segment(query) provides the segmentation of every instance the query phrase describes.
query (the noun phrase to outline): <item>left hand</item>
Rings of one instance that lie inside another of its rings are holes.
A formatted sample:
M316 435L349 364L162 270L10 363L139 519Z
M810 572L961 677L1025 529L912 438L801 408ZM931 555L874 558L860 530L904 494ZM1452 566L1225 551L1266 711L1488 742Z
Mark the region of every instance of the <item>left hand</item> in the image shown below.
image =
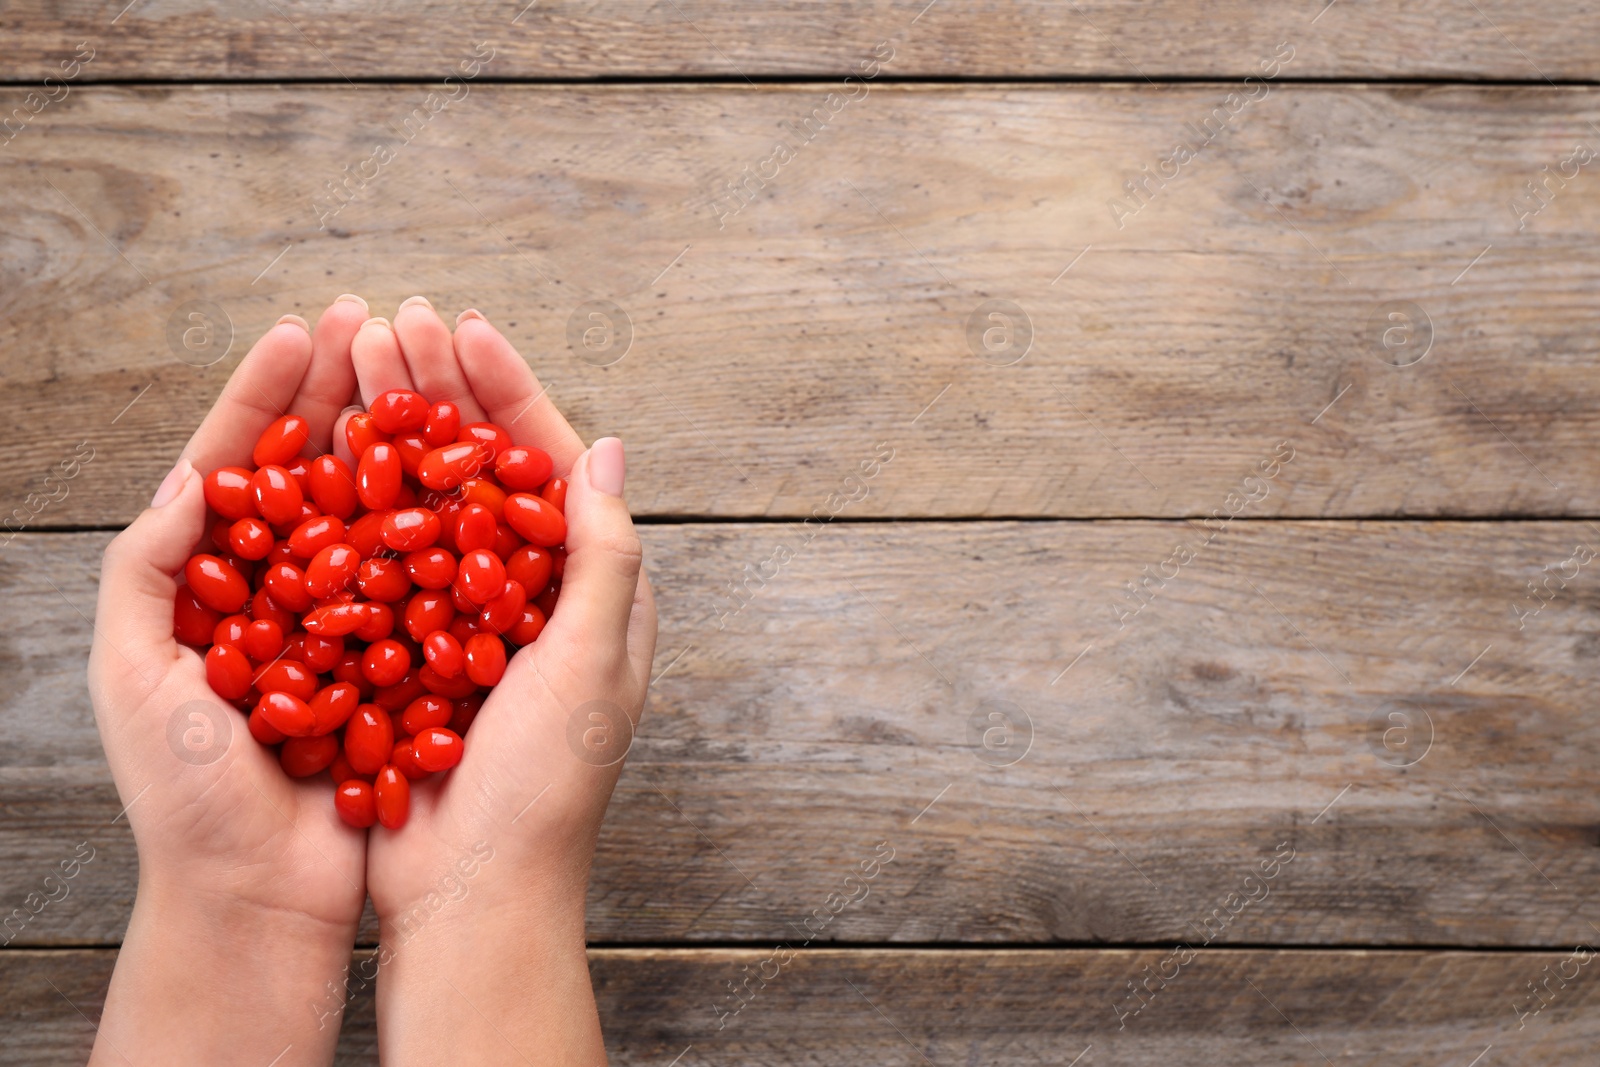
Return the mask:
M175 577L207 530L202 474L225 465L248 464L257 435L282 413L297 413L309 419L312 446L327 451L335 419L356 388L349 346L367 311L357 299L341 299L325 311L313 335L298 317L284 316L244 358L147 510L111 542L105 553L88 675L91 697L110 768L134 835L140 862L138 897L107 999L95 1060L149 1062L269 1062L292 1046L279 1065L330 1060L337 1035L344 974L365 897L365 833L341 823L324 777L299 781L285 776L272 752L251 739L244 716L210 690L202 657L173 637ZM331 996L331 1027L311 1009Z

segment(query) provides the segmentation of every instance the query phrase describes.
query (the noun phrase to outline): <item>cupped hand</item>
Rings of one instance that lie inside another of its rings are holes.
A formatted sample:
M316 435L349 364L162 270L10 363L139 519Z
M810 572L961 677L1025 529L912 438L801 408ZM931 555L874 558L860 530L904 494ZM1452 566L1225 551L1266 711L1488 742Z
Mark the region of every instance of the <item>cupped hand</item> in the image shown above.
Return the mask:
M373 828L367 866L369 890L380 920L404 916L438 889L462 855L494 853L472 886L498 884L497 868L524 892L539 884L582 884L604 810L643 706L656 635L656 618L648 580L641 571L641 547L623 498L624 460L621 442L608 437L587 451L513 346L475 310L464 313L453 335L427 301L404 305L392 323L375 318L362 327L351 346L361 397L367 400L391 388L415 389L431 400L460 404L463 422L493 421L506 429L517 444L536 446L551 454L556 478L566 478L567 557L558 603L537 641L517 651L471 726L462 762L450 772L412 783L410 819L398 832Z
M225 465L247 464L259 433L283 413L301 414L310 422L312 446L327 450L335 420L355 388L349 345L367 312L359 302L341 299L322 316L314 334L295 316L287 316L265 334L242 361L148 508L105 551L89 673L91 697L110 767L138 845L142 880L159 879L338 925L355 924L363 904L365 836L338 821L325 785L287 778L272 753L249 737L245 717L210 690L202 656L174 639L173 602L183 565L207 531L202 474Z

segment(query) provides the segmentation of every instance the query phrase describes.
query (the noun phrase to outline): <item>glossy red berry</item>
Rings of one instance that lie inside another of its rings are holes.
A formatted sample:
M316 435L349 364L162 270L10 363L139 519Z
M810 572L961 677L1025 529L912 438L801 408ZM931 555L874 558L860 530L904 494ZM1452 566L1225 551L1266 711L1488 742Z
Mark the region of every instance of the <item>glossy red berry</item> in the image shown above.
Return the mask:
M344 751L351 765L358 773L369 775L376 774L389 759L394 745L394 730L390 713L375 704L360 704L347 721L344 734Z
M435 513L425 508L413 507L389 512L384 520L380 534L384 544L396 552L410 552L424 549L434 544L441 532L441 521Z
M488 634L476 634L465 642L466 674L474 682L481 686L493 686L499 682L505 671L507 660L504 644L498 635Z
M513 446L502 451L498 456L495 467L495 473L501 485L511 490L536 492L549 480L553 469L551 457L541 449L529 446Z
M489 461L483 447L475 442L457 442L433 449L420 460L416 478L427 488L442 491L454 490L483 469Z
M349 519L360 505L353 473L345 462L332 454L327 454L310 461L308 477L310 495L321 512L342 519Z
M304 572L293 564L285 562L270 566L263 575L262 588L270 595L272 602L292 612L301 612L311 607L313 598L306 587Z
M524 605L520 619L504 632L504 636L514 644L520 647L535 642L546 625L546 617L539 607L530 603Z
M305 737L293 736L288 737L279 753L280 764L288 776L298 778L307 777L328 768L339 753L340 745L337 738L327 735Z
M456 610L448 593L430 590L422 590L412 596L406 605L402 621L406 631L414 640L421 641L430 633L448 628L455 617Z
M377 822L378 814L375 788L362 779L347 779L339 783L335 793L335 807L341 819L350 826L360 829L369 828Z
M464 651L456 638L444 630L436 630L427 634L422 643L423 653L428 666L441 676L448 678L460 675L465 666Z
M304 633L298 634L300 659L305 666L314 672L323 673L330 672L341 659L345 651L343 637L317 634Z
M366 412L358 412L353 414L346 420L344 432L346 443L352 454L358 461L372 444L389 441L389 436L378 427L373 416Z
M314 733L318 735L329 734L345 725L360 704L360 693L355 685L347 682L335 682L320 689L308 702L315 716Z
M298 481L281 465L269 465L258 469L251 477L251 490L256 510L269 523L276 527L300 521L304 495Z
M397 640L385 639L373 643L366 650L363 657L363 672L374 685L381 688L395 685L401 681L412 667L409 650Z
M315 715L304 699L286 692L276 691L264 693L255 708L270 725L287 737L302 737L312 735L315 724Z
M459 441L474 441L489 448L491 460L495 460L506 450L512 447L513 443L507 431L495 424L486 422L480 422L463 425L457 435Z
M422 433L429 445L435 448L455 442L461 423L461 415L459 406L452 402L442 401L431 405Z
M224 518L235 520L258 515L252 490L252 471L239 467L224 467L208 473L203 480L203 493L208 506Z
M369 406L373 421L381 431L390 434L421 430L427 421L429 413L429 404L419 393L408 389L393 389L380 394Z
M309 422L302 416L290 414L277 419L262 432L254 447L252 457L257 468L272 465L286 466L292 463L306 446L309 439Z
M302 663L285 658L279 658L258 668L252 683L258 692L282 691L295 696L303 701L310 701L318 690L317 676Z
M207 605L196 597L192 589L185 584L177 589L174 605L174 636L180 642L191 645L203 645L209 643L217 623L221 621L222 613Z
M466 553L462 556L456 577L455 587L471 604L481 606L504 591L506 579L504 565L500 559L487 549L478 549Z
M534 545L524 545L514 550L504 559L507 578L518 582L532 595L536 591L541 591L548 585L552 572L552 557L550 549Z
M362 561L354 545L342 544L330 545L320 550L308 564L305 571L304 585L308 594L317 599L327 598L341 592L355 589L357 572Z
M362 505L374 511L393 507L400 493L403 473L398 454L393 445L387 442L379 442L371 445L361 456L356 473L357 494Z
M547 547L562 544L566 535L566 523L563 513L543 498L529 493L520 492L511 494L506 499L504 507L505 521L522 537L532 544Z
M251 622L246 626L242 639L243 649L255 662L261 663L269 661L276 657L284 648L285 639L281 628L277 622L268 619Z
M350 635L367 620L363 605L352 602L336 602L314 608L302 619L307 632L330 637Z
M309 561L328 546L345 543L346 525L338 516L320 515L303 521L291 533L288 539L292 555Z
M239 571L218 556L198 553L185 563L184 573L188 588L201 603L214 610L226 614L240 611L250 596L249 585Z
M418 765L431 772L438 772L450 769L459 763L464 753L464 745L461 737L446 727L431 727L418 732L412 739L413 756Z
M247 517L235 521L229 528L227 540L227 544L235 554L245 559L254 561L263 559L270 553L275 543L275 538L269 525L261 519L253 517Z
M253 669L246 653L232 644L217 644L206 652L205 663L207 682L216 694L228 700L237 700L243 698L251 688Z
M429 777L432 773L416 762L410 737L398 740L392 752L390 762L408 781L417 781Z
M505 633L522 620L527 598L524 587L516 581L507 580L503 583L502 592L485 602L478 617L479 623L485 633Z
M454 536L456 551L463 553L478 549L491 549L495 541L497 525L494 515L488 508L480 504L467 504L458 511L455 518Z
M456 556L441 548L433 547L408 553L403 560L408 575L415 584L425 589L442 589L447 587L455 580L459 567Z
M387 829L397 830L405 824L409 811L410 789L409 782L393 764L385 764L377 773L374 787L376 798L376 812L378 821Z

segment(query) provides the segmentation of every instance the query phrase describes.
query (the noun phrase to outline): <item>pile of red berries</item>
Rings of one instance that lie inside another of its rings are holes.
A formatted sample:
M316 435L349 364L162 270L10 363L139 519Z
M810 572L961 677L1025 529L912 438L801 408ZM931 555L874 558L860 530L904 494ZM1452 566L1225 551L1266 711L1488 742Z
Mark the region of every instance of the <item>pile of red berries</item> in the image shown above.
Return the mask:
M204 496L216 519L209 528L211 546L188 559L175 604L175 637L204 652L207 680L217 694L248 714L251 735L276 751L283 770L293 778L332 772L336 809L351 826L401 828L409 810L410 782L453 767L463 756L465 736L487 693L501 678L510 652L537 639L558 596L564 561L566 481L552 477L552 459L539 448L514 445L505 429L486 421L463 425L457 404L429 402L413 390L391 390L348 419L344 432L358 469L327 453L307 460L308 422L295 414L279 418L258 438L252 468L227 466L204 476Z

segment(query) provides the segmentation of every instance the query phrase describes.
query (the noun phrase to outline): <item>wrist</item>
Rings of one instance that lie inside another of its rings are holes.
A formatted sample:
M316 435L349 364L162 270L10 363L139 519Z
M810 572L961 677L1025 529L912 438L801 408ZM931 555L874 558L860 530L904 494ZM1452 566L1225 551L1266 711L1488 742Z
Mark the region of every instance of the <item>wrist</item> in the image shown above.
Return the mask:
M472 1062L528 1062L593 1066L605 1060L586 956L582 896L530 887L520 894L499 893L473 888L469 905L458 901L382 918L380 949L359 975L360 983L376 979L380 1045L385 1063L407 1067L418 1064Z
M283 1054L282 1065L328 1061L334 1052L344 1000L344 981L357 923L330 922L300 909L271 906L219 887L190 885L153 874L141 878L134 910L107 997L95 1062L223 1062L270 1061Z

